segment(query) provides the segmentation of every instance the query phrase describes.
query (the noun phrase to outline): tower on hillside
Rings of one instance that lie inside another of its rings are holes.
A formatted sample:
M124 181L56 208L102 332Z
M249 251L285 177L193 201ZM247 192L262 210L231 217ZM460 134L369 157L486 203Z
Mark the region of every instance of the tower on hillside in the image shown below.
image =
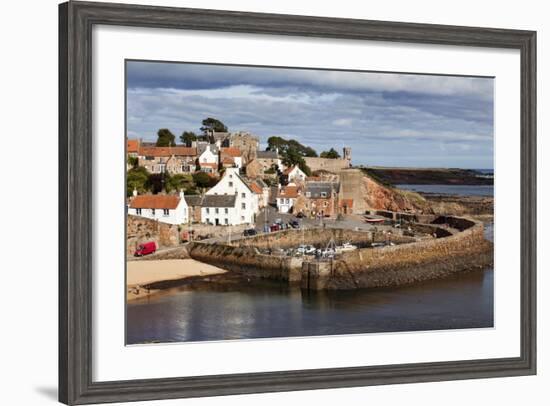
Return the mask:
M348 161L348 165L351 166L351 147L343 147L343 159L347 160Z

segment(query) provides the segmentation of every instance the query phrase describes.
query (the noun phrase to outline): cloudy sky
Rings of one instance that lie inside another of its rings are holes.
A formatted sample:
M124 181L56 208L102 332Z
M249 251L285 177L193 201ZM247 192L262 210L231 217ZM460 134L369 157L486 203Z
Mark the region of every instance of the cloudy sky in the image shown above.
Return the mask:
M493 79L487 78L292 69L130 61L127 65L127 137L155 141L158 128L168 128L178 137L185 130L198 132L203 118L214 117L225 123L231 131L249 131L259 136L264 148L268 137L273 135L296 139L320 152L333 147L340 151L343 146L352 146L353 164L393 166L493 168Z

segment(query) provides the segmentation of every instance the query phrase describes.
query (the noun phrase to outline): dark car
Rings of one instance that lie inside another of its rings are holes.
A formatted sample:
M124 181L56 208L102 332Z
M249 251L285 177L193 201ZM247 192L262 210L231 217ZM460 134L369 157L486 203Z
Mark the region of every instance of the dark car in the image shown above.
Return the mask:
M257 234L257 232L256 230L252 228L253 229L248 229L244 230L243 235L246 236L253 236Z
M292 228L299 228L300 226L300 225L299 221L295 220L293 220L288 223Z

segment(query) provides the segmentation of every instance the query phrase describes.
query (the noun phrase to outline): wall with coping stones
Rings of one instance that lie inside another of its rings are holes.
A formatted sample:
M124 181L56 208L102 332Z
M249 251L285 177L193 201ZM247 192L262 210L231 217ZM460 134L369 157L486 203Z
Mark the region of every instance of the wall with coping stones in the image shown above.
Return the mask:
M139 244L146 242L154 241L157 245L157 247L174 247L179 245L179 239L178 228L177 226L138 216L131 215L127 215L127 223L126 234L127 232L126 251L128 257L132 256L135 250Z
M447 217L446 222L455 228L468 227L463 231L450 236L425 240L407 244L374 248L364 248L345 253L334 261L319 263L298 258L260 254L259 248L277 241L280 246L295 246L302 241L301 231L289 230L245 239L232 244L211 244L196 242L189 245L188 250L191 258L256 277L301 283L302 288L318 290L329 289L349 289L404 285L425 280L443 277L453 273L476 268L485 268L493 263L493 244L484 238L483 224L473 220ZM371 233L332 229L312 229L307 243L314 241L325 241L331 237L348 241L354 237L363 239ZM436 225L416 225L420 226L437 228Z
M473 227L448 237L422 241L412 244L392 246L374 249L360 249L345 254L340 258L334 261L329 268L320 271L316 283L316 289L345 289L390 286L397 286L429 279L439 278L457 272L475 268L485 268L493 263L493 244L484 238L483 224L474 222Z
M378 242L383 242L388 239L387 235L379 231L374 233L374 240L372 231L357 231L345 229L325 228L314 228L302 230L290 229L266 234L262 234L251 237L240 239L231 245L244 247L249 246L260 248L279 248L283 249L292 247L296 247L303 243L319 246L326 246L332 238L338 245L347 242L355 243ZM410 243L415 241L414 238L401 235L401 231L396 229L392 230L391 241L398 243Z
M212 244L197 242L189 243L187 251L190 257L196 260L220 267L226 269L243 273L249 276L291 282L299 281L301 277L302 260L299 258L261 254L255 247L240 247L224 244Z

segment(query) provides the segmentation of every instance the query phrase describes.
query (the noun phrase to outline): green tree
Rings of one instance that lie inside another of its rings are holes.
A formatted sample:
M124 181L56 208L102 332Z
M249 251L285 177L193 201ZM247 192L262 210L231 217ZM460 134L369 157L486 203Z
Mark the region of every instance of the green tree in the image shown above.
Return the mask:
M176 145L175 141L175 137L174 135L169 129L163 128L164 129L159 129L157 133L158 138L156 144L157 147L163 147L174 146Z
M204 119L202 122L202 127L200 128L203 133L206 133L211 131L218 132L227 132L228 130L227 126L224 123L217 119L209 117L209 118Z
M292 147L289 147L282 158L282 163L288 167L296 165L308 176L311 176L311 169L307 166L304 158L298 150Z
M206 188L210 186L211 182L211 177L207 174L203 172L195 172L192 176L194 184L198 187L201 188Z
M188 131L184 131L180 137L181 142L187 146L189 147L191 146L193 141L197 141L197 135L193 132Z
M269 150L273 150L278 149L280 154L284 157L288 150L292 148L295 152L299 153L302 157L316 157L318 156L316 152L313 148L306 146L297 141L293 139L288 140L277 136L273 136L269 137L267 141Z
M167 193L174 191L180 191L182 188L186 193L188 189L194 189L194 184L193 179L191 175L183 174L176 174L172 176L169 175L165 177L165 189Z
M330 150L328 151L323 151L320 155L321 158L337 159L342 157L340 155L334 148L330 148Z
M153 194L157 194L161 192L166 189L165 188L166 182L169 177L170 176L166 173L162 173L158 174L150 174L147 180L146 186L148 190L150 190Z
M137 157L129 156L128 156L127 160L128 166L129 164L132 168L136 168L138 165L138 164L139 161Z
M147 170L143 167L134 167L127 172L126 179L127 197L132 196L134 188L140 194L145 193L148 189L148 182L149 174Z

